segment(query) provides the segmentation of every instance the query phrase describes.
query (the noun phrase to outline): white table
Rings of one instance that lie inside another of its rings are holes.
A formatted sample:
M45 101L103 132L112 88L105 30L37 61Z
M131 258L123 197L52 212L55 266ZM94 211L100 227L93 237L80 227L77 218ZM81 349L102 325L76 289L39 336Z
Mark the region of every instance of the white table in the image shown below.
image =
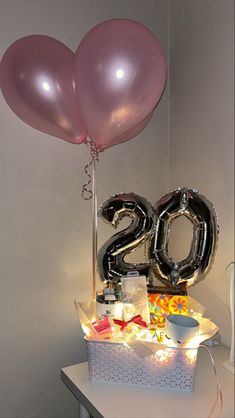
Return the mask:
M89 376L87 362L74 365L61 370L61 378L63 382L70 390L77 399L81 405L79 415L81 417L87 417L90 415L95 418L170 418L192 418L207 417L210 410L214 402L216 394L216 381L212 365L207 352L203 349L199 349L196 370L194 391L190 392L180 392L151 389L112 384L94 383L89 381ZM234 375L222 367L222 363L229 358L229 350L223 346L215 346L211 350L213 356L216 364L222 387L224 407L222 416L225 418L234 418ZM218 418L218 405L213 416Z

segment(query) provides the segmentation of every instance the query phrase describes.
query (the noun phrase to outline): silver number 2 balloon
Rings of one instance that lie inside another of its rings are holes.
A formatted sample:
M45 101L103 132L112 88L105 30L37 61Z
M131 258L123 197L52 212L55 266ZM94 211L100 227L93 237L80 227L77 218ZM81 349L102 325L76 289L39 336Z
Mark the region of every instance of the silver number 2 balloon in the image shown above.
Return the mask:
M132 222L127 228L112 236L101 248L98 253L98 268L100 276L103 281L111 281L116 284L121 277L134 270L141 274L148 276L149 270L149 263L128 263L124 261L124 257L138 248L148 239L153 230L154 224L154 211L150 203L143 198L133 193L121 193L113 196L104 203L98 213L102 218L116 228L122 218L127 216L131 218Z

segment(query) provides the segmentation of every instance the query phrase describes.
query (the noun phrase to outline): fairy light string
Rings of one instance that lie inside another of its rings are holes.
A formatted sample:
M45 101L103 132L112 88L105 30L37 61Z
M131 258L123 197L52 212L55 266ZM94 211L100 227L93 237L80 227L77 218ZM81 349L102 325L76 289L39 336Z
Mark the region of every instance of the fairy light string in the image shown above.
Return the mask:
M204 344L200 344L199 347L199 348L203 348L209 355L213 368L214 373L216 380L217 385L216 386L216 397L214 402L212 406L208 415L208 418L212 418L212 416L214 412L218 402L219 399L220 403L219 415L215 415L218 417L216 418L220 418L222 417L223 405L223 397L221 385L218 373L215 362L210 350Z

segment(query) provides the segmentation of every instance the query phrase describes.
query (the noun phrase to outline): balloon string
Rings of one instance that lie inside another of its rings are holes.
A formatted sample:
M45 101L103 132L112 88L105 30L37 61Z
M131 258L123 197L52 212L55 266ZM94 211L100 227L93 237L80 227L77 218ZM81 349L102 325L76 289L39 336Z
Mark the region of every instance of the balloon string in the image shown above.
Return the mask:
M90 200L92 197L92 190L89 188L87 187L90 185L91 181L91 176L88 170L91 165L93 161L92 159L84 168L84 171L88 178L87 184L86 182L82 187L82 191L81 194L83 199L86 200Z
M88 178L87 182L82 186L82 190L81 195L84 200L89 200L93 197L93 193L92 189L88 187L91 184L92 180L91 173L90 175L89 169L91 165L97 161L99 161L99 151L95 144L88 138L86 144L89 148L91 156L91 161L84 167L84 171Z
M96 162L97 161L93 160L92 173L92 197L93 195L92 204L92 217L93 221L92 234L92 244L93 242L92 251L92 267L93 279L92 294L92 298L94 302L96 299L96 276L97 256L97 204L96 185L96 181L95 170Z
M217 383L216 394L216 398L214 402L208 415L208 418L211 418L217 404L219 397L220 399L220 411L218 416L219 418L222 416L223 404L223 397L221 385L219 377L215 363L214 359L210 351L205 345L201 344L198 346L201 347L205 349L208 353L210 357L213 367L213 368Z
M93 142L88 138L87 144L90 150L91 157L91 161L85 166L84 171L88 177L88 181L83 186L81 195L84 200L88 200L92 199L92 279L92 300L95 301L96 299L96 277L97 255L97 206L96 183L96 162L99 161L99 151ZM90 174L89 169L92 164L92 175ZM87 187L91 184L91 188Z

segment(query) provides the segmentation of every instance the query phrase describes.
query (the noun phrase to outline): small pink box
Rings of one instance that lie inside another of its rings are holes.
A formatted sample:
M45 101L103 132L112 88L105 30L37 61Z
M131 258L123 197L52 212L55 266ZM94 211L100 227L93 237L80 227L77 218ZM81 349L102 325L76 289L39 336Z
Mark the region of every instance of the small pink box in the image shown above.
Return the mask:
M99 335L108 334L106 333L111 333L112 329L110 324L109 319L108 317L104 317L104 318L96 320L97 321L92 322L92 325Z

